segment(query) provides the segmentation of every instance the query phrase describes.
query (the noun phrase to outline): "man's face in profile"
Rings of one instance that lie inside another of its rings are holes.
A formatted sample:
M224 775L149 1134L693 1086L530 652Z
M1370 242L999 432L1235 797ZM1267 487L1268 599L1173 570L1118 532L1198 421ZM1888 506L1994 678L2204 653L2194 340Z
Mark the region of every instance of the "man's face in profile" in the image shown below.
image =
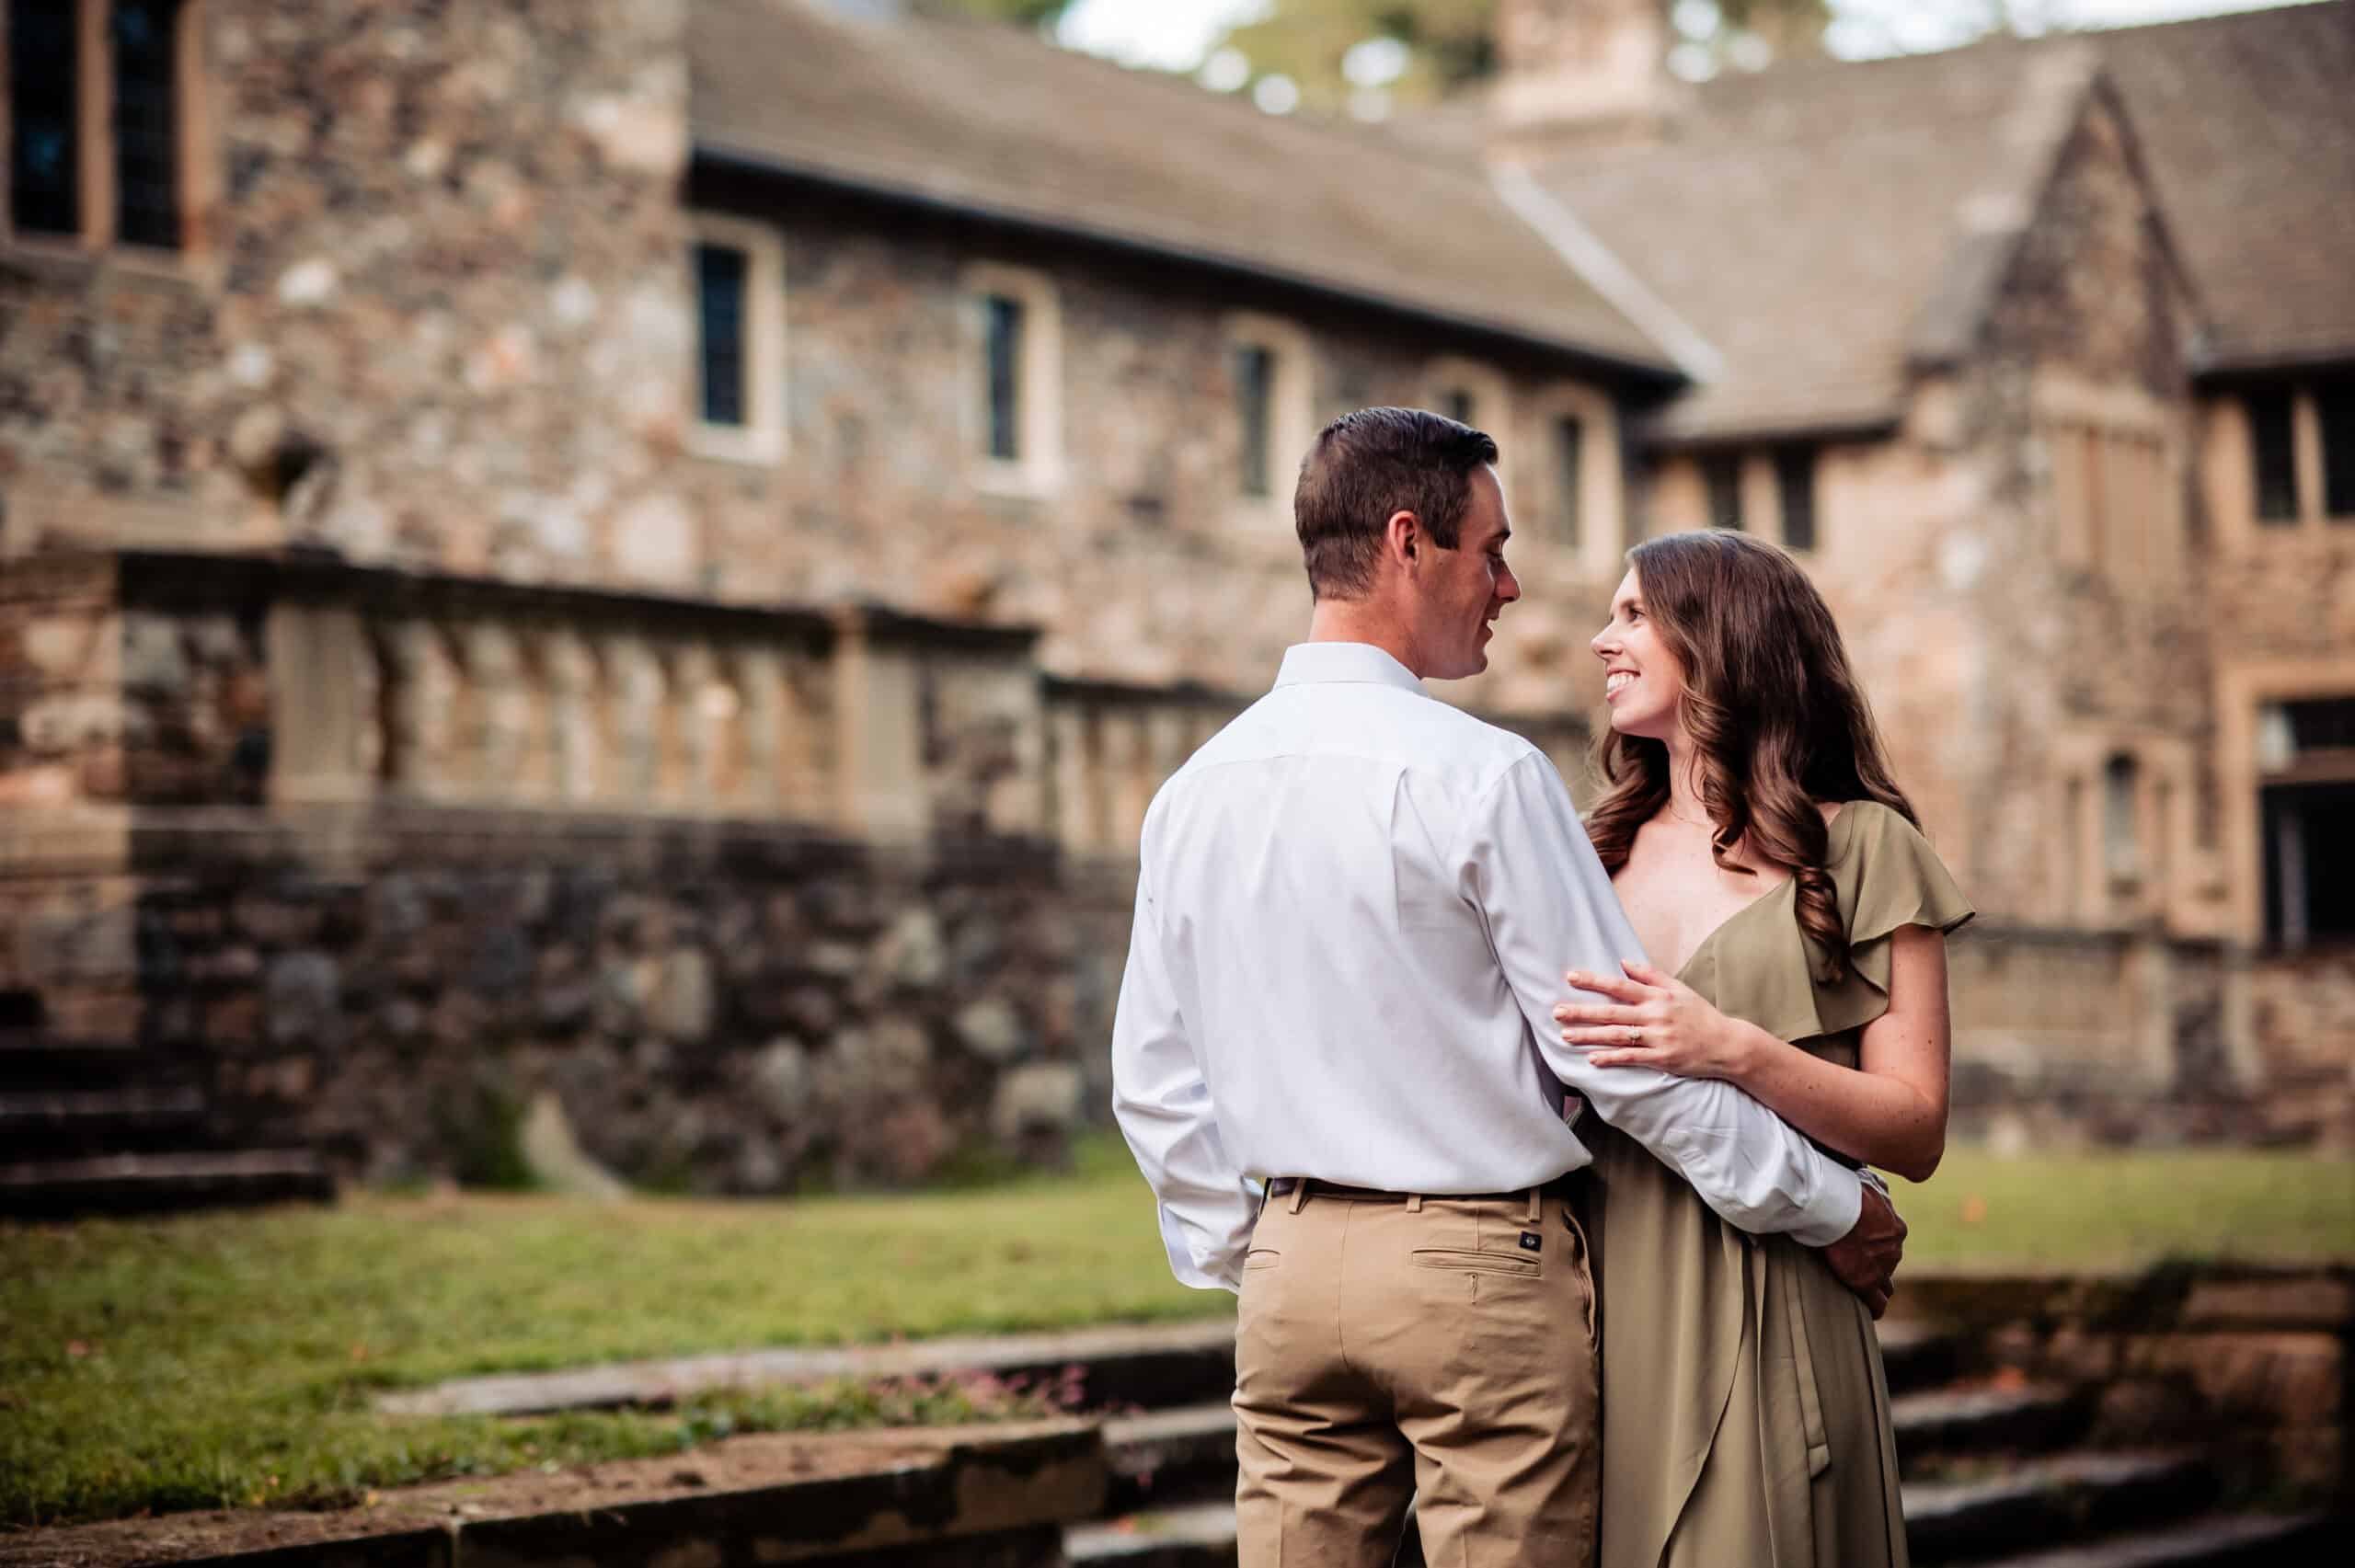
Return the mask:
M1426 667L1419 672L1428 679L1460 680L1486 670L1492 623L1504 608L1521 596L1520 586L1504 558L1511 530L1500 484L1492 467L1485 464L1472 473L1470 500L1454 551L1441 549L1426 538L1419 642Z

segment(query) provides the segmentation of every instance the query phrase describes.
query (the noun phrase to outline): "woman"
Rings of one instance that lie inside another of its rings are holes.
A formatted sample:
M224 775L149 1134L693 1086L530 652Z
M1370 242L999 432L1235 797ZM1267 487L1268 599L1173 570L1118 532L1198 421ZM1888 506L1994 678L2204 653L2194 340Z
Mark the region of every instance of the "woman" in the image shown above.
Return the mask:
M1637 546L1594 650L1605 664L1609 727L1597 750L1606 790L1587 818L1591 836L1654 967L1630 964L1623 976L1570 975L1575 996L1557 1012L1565 1040L1594 1050L1593 1060L1733 1081L1842 1161L1926 1180L1944 1150L1949 1030L1942 937L1971 916L1896 785L1829 610L1806 577L1779 551L1737 533L1669 535ZM1602 1127L1594 1138L1601 1192L1594 1239L1603 1313L1603 1568L1904 1564L1906 1557L1888 1394L1871 1315L1811 1251L1783 1237L1748 1237L1721 1222L1685 1184L1632 1140Z

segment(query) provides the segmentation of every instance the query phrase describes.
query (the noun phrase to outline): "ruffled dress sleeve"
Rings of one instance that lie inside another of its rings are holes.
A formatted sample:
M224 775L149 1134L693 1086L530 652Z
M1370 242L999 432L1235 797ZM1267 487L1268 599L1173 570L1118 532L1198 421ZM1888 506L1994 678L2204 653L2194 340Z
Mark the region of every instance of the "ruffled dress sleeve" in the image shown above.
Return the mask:
M1769 896L1775 903L1752 918L1739 917L1704 944L1683 972L1683 979L1729 1015L1744 1019L1793 1044L1844 1034L1862 1027L1887 1012L1894 932L1913 923L1948 933L1970 920L1974 912L1924 837L1902 815L1874 801L1846 803L1831 826L1828 865L1847 943L1843 973L1831 979L1825 956L1807 939L1796 915L1794 889L1787 883Z
M1976 913L1924 836L1901 813L1874 801L1848 802L1834 826L1847 830L1837 838L1838 852L1830 868L1848 944L1844 971L1838 979L1826 979L1821 954L1811 955L1810 974L1819 1034L1836 1034L1861 1027L1887 1012L1895 932L1913 924L1951 934Z

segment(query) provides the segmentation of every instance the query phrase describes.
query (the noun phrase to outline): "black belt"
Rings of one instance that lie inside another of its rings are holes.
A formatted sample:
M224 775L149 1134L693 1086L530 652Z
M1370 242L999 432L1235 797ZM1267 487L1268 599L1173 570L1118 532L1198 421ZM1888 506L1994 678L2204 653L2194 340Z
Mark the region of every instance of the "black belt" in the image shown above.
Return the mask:
M1526 1198L1531 1189L1526 1187L1509 1191L1476 1193L1413 1193L1344 1185L1320 1179L1286 1176L1269 1179L1267 1189L1269 1197L1291 1196L1299 1186L1305 1185L1309 1196L1323 1196L1360 1201L1405 1202L1419 1196L1426 1200L1458 1201L1513 1201ZM1573 1171L1536 1185L1546 1196L1568 1196L1579 1173Z

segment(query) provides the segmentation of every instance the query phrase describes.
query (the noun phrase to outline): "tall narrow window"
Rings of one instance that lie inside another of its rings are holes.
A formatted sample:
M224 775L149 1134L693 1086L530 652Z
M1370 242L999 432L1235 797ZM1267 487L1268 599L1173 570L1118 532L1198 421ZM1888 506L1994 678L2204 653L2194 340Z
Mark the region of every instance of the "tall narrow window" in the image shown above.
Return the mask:
M117 238L125 243L176 250L181 244L178 77L175 41L179 0L115 0L111 22L113 152L115 170Z
M80 77L79 34L75 0L10 0L7 16L10 212L11 225L17 232L77 235L81 228L77 85Z
M2325 510L2327 516L2340 523L2355 522L2355 377L2343 377L2320 383L2315 392L2324 469Z
M1275 355L1268 346L1246 342L1234 348L1234 366L1240 434L1239 486L1242 494L1258 499L1270 495L1270 445Z
M1555 420L1553 429L1557 495L1557 539L1565 546L1574 549L1580 544L1582 533L1581 502L1583 477L1584 421L1576 416L1561 416Z
M749 423L748 281L749 261L745 252L732 246L706 242L695 246L699 306L703 420L708 425L741 428Z
M2133 757L2121 753L2112 756L2104 767L2103 827L2104 863L2108 876L2116 881L2133 878L2139 871L2137 822L2138 769Z
M2081 906L2085 879L2083 874L2085 832L2085 784L2082 778L2073 777L2067 781L2064 791L2062 852L2056 864L2059 874L2058 918L2065 921L2076 920Z
M2104 432L2088 425L2075 432L2082 452L2080 472L2085 489L2085 531L2086 563L2097 571L2108 565L2108 510L2114 479L2107 468Z
M1020 366L1025 314L1022 301L994 292L984 297L986 432L988 456L1011 462L1020 458Z
M1742 527L1740 484L1740 462L1739 453L1712 453L1702 459L1702 472L1706 486L1709 527L1740 532Z
M1813 551L1817 541L1816 509L1816 451L1810 446L1781 448L1775 454L1775 465L1783 544L1791 550Z
M2318 940L2343 942L2355 937L2355 881L2343 873L2355 860L2355 696L2291 701L2260 711L2260 766L2268 776L2259 792L2266 854L2268 935L2292 949Z
M1446 389L1442 395L1440 411L1448 418L1465 425L1476 427L1476 416L1477 411L1476 398L1469 389L1458 386Z
M2292 523L2298 516L2292 395L2286 389L2269 389L2250 393L2244 398L2251 436L2257 515L2262 522Z

